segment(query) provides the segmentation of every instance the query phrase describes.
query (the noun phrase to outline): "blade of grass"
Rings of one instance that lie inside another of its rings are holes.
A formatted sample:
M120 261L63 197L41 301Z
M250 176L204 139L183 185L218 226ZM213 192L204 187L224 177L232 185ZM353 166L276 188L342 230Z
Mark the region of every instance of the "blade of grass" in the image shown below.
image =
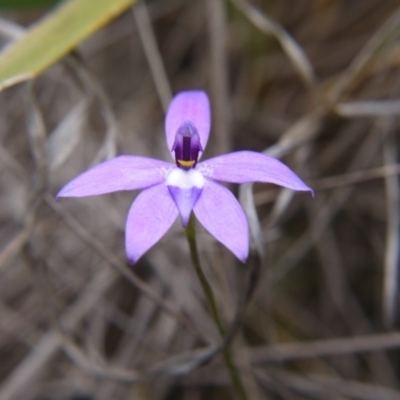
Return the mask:
M24 36L9 45L0 55L0 90L17 83L35 77L68 53L89 36L109 22L138 0L70 0L55 9L43 19L31 27Z

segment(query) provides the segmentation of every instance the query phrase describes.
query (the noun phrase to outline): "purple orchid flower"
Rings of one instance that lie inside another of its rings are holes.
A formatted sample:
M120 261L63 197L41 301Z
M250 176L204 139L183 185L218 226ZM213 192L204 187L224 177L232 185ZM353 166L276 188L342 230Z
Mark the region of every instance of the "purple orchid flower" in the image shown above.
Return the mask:
M243 262L247 260L249 249L249 232L247 220L243 209L230 191L215 181L237 183L262 182L276 184L293 190L313 192L302 180L280 161L257 152L247 151L235 152L198 162L206 146L210 130L210 106L207 94L202 91L188 91L177 94L171 102L166 117L165 125L167 145L174 157L176 165L162 161L144 157L122 155L104 162L78 176L61 189L57 197L79 197L103 194L123 190L144 189L138 196L130 208L126 223L126 251L129 262L134 263L165 234L179 215L183 226L187 225L192 210L200 222L214 237L228 248L239 259Z

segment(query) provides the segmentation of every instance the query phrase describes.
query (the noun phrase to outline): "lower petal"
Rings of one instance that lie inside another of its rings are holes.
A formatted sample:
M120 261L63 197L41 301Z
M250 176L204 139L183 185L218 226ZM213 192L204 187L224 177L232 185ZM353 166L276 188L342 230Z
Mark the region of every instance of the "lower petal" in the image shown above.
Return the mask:
M126 251L129 262L134 263L164 235L176 219L178 215L178 211L166 185L163 183L142 191L132 205L129 211L126 223Z
M244 211L236 199L230 191L219 184L212 181L207 181L203 188L201 195L194 207L193 211L200 222L215 238L223 244L239 259L243 262L247 260L249 249L249 233L247 220Z
M205 182L203 175L198 171L194 169L187 170L187 171L180 168L174 168L169 173L166 180L167 185L171 195L179 211L181 217L182 225L186 226L193 208L200 195Z
M182 225L185 227L188 223L191 212L201 193L202 189L195 186L191 188L181 188L177 186L168 186L168 189L179 211L181 219Z

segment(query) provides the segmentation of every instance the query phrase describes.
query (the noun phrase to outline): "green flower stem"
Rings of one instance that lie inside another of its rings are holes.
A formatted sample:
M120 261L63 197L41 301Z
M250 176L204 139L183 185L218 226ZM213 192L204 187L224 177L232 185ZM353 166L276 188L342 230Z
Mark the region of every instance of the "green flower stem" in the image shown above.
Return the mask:
M192 262L211 310L212 317L222 338L225 336L225 332L218 310L212 289L205 276L201 267L197 247L196 240L195 219L193 213L185 230L187 239L189 244ZM248 400L248 398L239 373L237 368L233 360L232 354L229 348L227 346L223 351L223 355L226 367L227 367L232 383L236 393L241 400Z

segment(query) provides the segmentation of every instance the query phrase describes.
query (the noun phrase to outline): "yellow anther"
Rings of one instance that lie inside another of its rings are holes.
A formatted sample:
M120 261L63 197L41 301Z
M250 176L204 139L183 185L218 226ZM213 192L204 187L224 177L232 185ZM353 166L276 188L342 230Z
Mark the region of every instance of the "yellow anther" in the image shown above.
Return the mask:
M186 161L184 160L177 160L178 163L183 167L188 168L192 167L195 163L195 160Z

